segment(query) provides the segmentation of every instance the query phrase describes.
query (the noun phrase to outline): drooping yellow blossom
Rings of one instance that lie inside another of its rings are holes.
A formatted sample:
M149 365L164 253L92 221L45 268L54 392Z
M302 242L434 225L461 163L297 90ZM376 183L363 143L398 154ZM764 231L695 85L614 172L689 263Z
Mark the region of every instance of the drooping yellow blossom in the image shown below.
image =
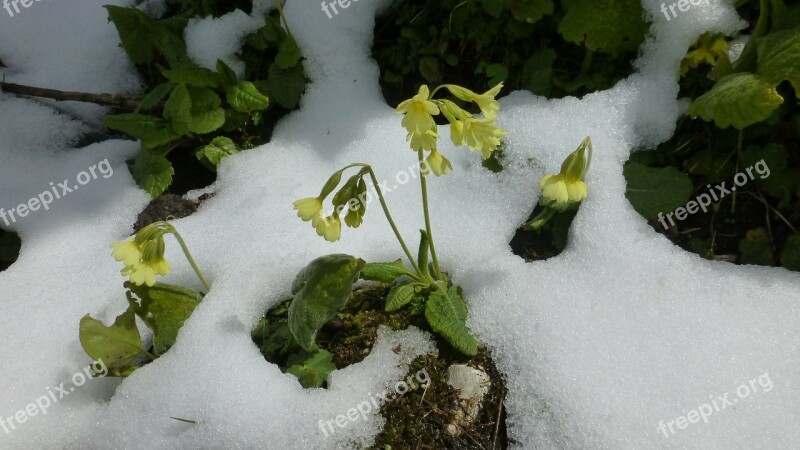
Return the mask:
M495 98L503 87L502 81L483 94L478 94L468 89L455 85L444 85L453 95L462 100L474 102L478 105L485 118L491 119L495 119L500 107L499 103Z
M112 255L116 261L123 262L126 266L130 266L140 261L141 257L142 257L140 249L133 239L121 242L115 242L111 244L112 248Z
M341 236L341 221L339 215L335 213L320 220L315 227L318 235L324 237L325 241L334 242L339 240Z
M690 69L698 67L702 64L713 65L721 58L727 58L728 45L724 35L715 33L706 33L699 38L696 44L696 48L686 54L681 63L680 72L681 76L686 75Z
M440 176L445 174L452 170L452 166L449 160L440 153L434 148L430 153L426 160L427 165L430 169L436 176Z
M436 144L439 137L435 130L436 129L434 124L434 128L429 130L424 133L412 132L407 136L407 141L410 141L411 148L416 151L421 150L432 150L436 148Z
M451 125L451 139L455 145L468 145L471 151L480 150L483 154L484 159L488 159L500 144L500 139L508 134L505 131L495 125L493 119L486 118L480 119L468 118L462 121L457 121Z
M578 203L588 196L588 188L583 178L588 168L591 158L592 147L590 138L586 137L578 148L565 159L561 166L561 171L557 174L548 174L541 179L539 184L542 191L541 204L561 211L572 204ZM590 149L587 156L586 148Z
M293 203L294 210L296 210L298 217L305 221L312 221L312 226L316 227L318 223L322 218L323 204L323 200L318 197L311 197L298 200Z
M113 257L124 264L121 274L128 277L130 281L138 285L146 284L150 286L154 286L156 275L165 276L169 273L170 265L164 258L165 246L163 238L164 234L172 232L174 228L165 222L156 222L145 227L132 238L122 242L111 243Z
M406 128L409 133L415 133L424 134L428 131L436 128L433 115L438 115L440 111L436 104L429 100L430 92L427 85L422 85L419 89L418 94L411 98L400 103L396 109L398 114L404 114L401 124Z

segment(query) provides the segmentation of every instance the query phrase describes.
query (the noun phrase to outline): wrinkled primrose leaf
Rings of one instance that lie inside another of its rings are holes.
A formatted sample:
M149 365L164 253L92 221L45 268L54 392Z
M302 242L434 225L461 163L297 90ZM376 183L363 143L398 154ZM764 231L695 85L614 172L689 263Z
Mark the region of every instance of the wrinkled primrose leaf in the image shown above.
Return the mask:
M153 352L157 357L167 352L176 341L178 333L185 322L190 316L198 304L202 301L203 295L195 290L180 286L161 283L156 283L152 288L145 285L139 286L126 281L125 287L134 293L141 301L136 308L136 313L154 331L153 344Z
M141 337L135 322L135 303L129 296L130 306L124 313L117 317L114 323L107 327L100 321L93 318L88 314L81 319L79 327L79 337L81 344L88 355L96 361L102 361L108 369L109 376L129 376L137 367L133 365L134 360L146 352L141 343Z
M288 320L290 331L297 342L304 350L309 351L313 350L315 346L315 338L320 328L337 314L344 306L352 291L352 286L365 264L363 260L348 255L338 254L332 254L315 259L298 274L292 286L294 297L289 309Z
M288 359L287 363L288 367L287 372L297 377L301 384L305 388L321 388L331 372L336 369L335 365L331 362L333 356L329 351L318 349L312 352L305 352L293 355Z
M446 339L456 349L469 356L475 356L478 351L478 343L475 337L471 335L466 325L467 308L462 296L460 287L454 285L449 287L446 293L440 289L434 290L426 303L425 316L432 329Z

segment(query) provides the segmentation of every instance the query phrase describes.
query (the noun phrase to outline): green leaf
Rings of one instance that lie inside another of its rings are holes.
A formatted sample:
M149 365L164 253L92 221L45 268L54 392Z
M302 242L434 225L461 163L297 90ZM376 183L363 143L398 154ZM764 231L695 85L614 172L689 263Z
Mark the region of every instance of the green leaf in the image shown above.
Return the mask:
M164 157L146 148L142 148L137 156L132 173L134 179L141 188L150 194L153 199L159 196L171 185L174 170L171 163Z
M758 67L757 74L767 80L776 85L785 80L790 81L796 92L800 92L800 26L790 30L780 31L772 33L758 41Z
M387 284L391 284L398 278L402 276L407 276L415 279L417 278L416 273L406 267L400 258L396 261L389 263L368 263L362 268L360 277L365 280L374 281Z
M437 82L441 79L442 75L439 64L438 60L434 57L430 56L426 56L421 58L418 65L419 67L419 71L421 76L431 83Z
M421 271L423 275L428 275L429 273L428 263L429 259L429 239L427 234L424 230L420 230L421 236L418 252L418 260L417 262L419 270Z
M545 96L549 96L552 90L553 65L556 59L556 52L548 48L537 51L528 59L523 67L521 77L521 86L536 95Z
M204 161L215 167L226 157L238 153L239 151L234 142L230 139L223 136L214 138L209 145L203 147L196 152L196 156L200 161Z
M747 73L737 73L721 78L711 90L694 100L686 113L693 117L700 117L707 122L714 121L717 126L724 129L731 125L740 130L767 119L783 102L783 98L778 94L773 83L761 77Z
M142 111L148 111L156 108L170 93L176 84L168 81L160 84L143 97L136 109L135 113Z
M287 361L288 368L287 372L297 377L301 384L305 388L321 388L327 380L330 373L337 369L331 360L333 356L329 351L318 349L312 352L305 352L291 356Z
M279 46L279 51L275 58L275 62L281 69L288 69L298 64L301 58L301 52L297 42L293 39L291 35L287 35L285 39L283 39Z
M276 64L272 64L269 69L268 77L269 93L269 97L285 109L292 109L297 106L306 86L306 79L304 74L302 65L297 65L289 69L282 69Z
M138 286L130 282L126 282L125 287L134 293L141 301L136 312L142 319L154 332L153 343L154 353L159 356L167 352L176 341L178 333L185 322L190 316L198 304L202 301L203 295L194 290L180 286L161 283L156 283L153 287L143 286Z
M440 289L434 290L426 303L425 316L432 329L448 341L452 346L466 355L473 356L477 354L478 348L478 343L475 337L471 335L466 325L467 307L462 297L460 287L452 285L446 294Z
M238 78L235 72L222 60L218 58L216 65L217 72L219 75L223 86L228 87L236 85L238 82Z
M554 5L552 0L513 0L510 9L515 19L519 21L523 21L531 24L537 22L545 15L553 14L554 10Z
M668 213L686 204L692 194L693 186L690 177L673 167L651 168L632 161L624 166L623 172L627 182L626 196L635 210L647 220L656 220L659 213Z
M183 135L189 134L191 125L193 120L192 113L192 102L187 85L181 82L172 92L169 98L165 104L163 114L166 119L170 120L172 127L176 133Z
M81 319L79 327L79 340L86 353L95 361L101 361L109 370L109 374L116 376L121 376L128 371L136 358L146 353L141 344L141 337L135 322L135 304L131 303L126 311L118 317L111 326L107 327L100 321L93 318L88 314Z
M221 81L220 77L216 72L197 66L167 70L169 69L161 69L162 74L168 79L176 83L183 83L189 86L198 87L207 87L216 88L220 86Z
M800 234L796 234L791 236L786 240L780 257L781 265L788 270L796 271L800 271Z
M181 137L172 127L170 123L162 118L156 116L132 113L127 114L111 115L104 116L103 123L110 129L120 131L141 140L145 147L152 148L163 145L178 139Z
M352 291L352 286L365 264L363 260L347 255L335 254L321 257L314 260L299 273L292 286L292 291L295 295L290 307L288 317L289 326L293 336L299 345L307 351L313 350L315 337L320 328L337 314L345 305Z
M150 40L150 34L155 22L146 14L135 7L125 8L117 6L105 5L110 21L114 23L120 38L122 47L126 52L131 60L135 64L144 64L152 62L155 50Z
M740 255L739 260L740 264L748 264L769 266L773 266L773 255L769 237L763 229L760 228L747 231L745 239L741 240L739 244L739 251Z
M562 0L562 4L566 12L559 25L558 31L566 40L579 45L585 45L589 50L606 52L615 55L623 52L635 50L643 40L647 29L647 24L643 19L643 11L639 0Z
M194 133L203 134L212 132L220 128L225 122L226 117L224 109L220 107L221 103L220 97L212 90L208 88L193 88L187 88L191 98L191 118L190 131Z
M410 303L426 285L419 283L412 283L410 284L405 284L396 286L391 289L386 298L385 310L388 312L392 312L396 311Z
M149 38L157 52L167 61L171 68L177 68L194 65L194 63L188 58L185 44L183 40L182 34L178 35L174 31L160 23L154 23L151 29Z
M508 78L509 72L507 67L501 64L491 64L486 67L485 74L489 78L488 82L489 86L494 86L501 82L504 82Z
M266 109L269 105L269 98L261 93L253 83L248 81L240 81L239 83L226 89L227 100L233 109L240 112L249 112Z

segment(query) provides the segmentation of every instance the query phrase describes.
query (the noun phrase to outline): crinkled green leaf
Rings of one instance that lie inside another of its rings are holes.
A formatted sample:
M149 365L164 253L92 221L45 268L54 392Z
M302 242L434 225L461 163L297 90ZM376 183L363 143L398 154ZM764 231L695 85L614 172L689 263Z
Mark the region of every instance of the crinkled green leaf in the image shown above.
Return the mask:
M133 113L128 114L108 115L104 117L103 122L110 129L123 132L142 141L143 145L148 148L152 148L164 145L178 139L182 136L174 130L169 122L162 118L156 116Z
M195 64L188 57L182 34L177 34L171 29L161 23L155 23L152 27L150 33L150 39L155 49L168 63L171 68L176 68L188 66Z
M412 278L416 278L416 274L411 270L405 266L401 259L395 261L390 263L366 263L361 272L360 277L365 280L374 281L388 284L392 283L398 278L402 276L407 276Z
M469 356L477 355L478 343L476 338L471 334L466 325L467 308L460 291L459 287L454 285L449 288L447 294L438 289L434 290L426 303L425 316L432 329L443 337L456 349Z
M639 163L631 162L625 165L623 171L627 183L626 196L635 210L648 220L657 220L659 213L666 214L686 204L693 192L693 185L689 176L673 167L655 168L648 167Z
M219 75L215 72L208 69L196 66L190 66L188 67L173 69L162 69L162 73L167 79L177 83L183 83L189 86L198 87L208 87L215 88L220 86L221 80Z
M412 283L410 284L404 284L393 287L387 295L386 299L385 310L388 312L392 312L396 311L410 303L422 290L426 286L420 283Z
M223 136L214 138L211 143L199 149L196 153L197 158L210 164L215 167L226 157L238 153L239 151L234 142L230 139Z
M226 115L224 109L220 107L221 103L220 97L212 90L208 88L197 88L189 87L188 89L191 99L191 120L190 131L194 133L203 134L212 132L220 128L225 122Z
M105 5L108 12L109 20L114 23L119 35L122 47L126 52L134 64L143 64L152 62L154 54L154 48L150 40L150 35L154 22L149 16L140 10L134 7L125 8L117 6Z
M757 74L775 85L787 79L791 82L796 92L800 92L800 26L793 29L775 32L759 40L758 45L758 67Z
M142 99L134 112L138 113L140 111L148 111L156 108L171 92L175 85L174 83L167 81L155 87L147 94Z
M699 117L708 122L714 121L720 129L732 126L740 130L766 119L783 103L783 99L776 90L774 83L759 76L747 73L736 73L724 77L717 82L711 90L694 100L687 112L690 116Z
M154 353L159 356L165 353L175 343L178 333L185 322L190 316L198 304L202 301L203 295L194 290L180 286L161 283L157 283L151 287L144 285L142 287L126 281L125 287L134 293L140 300L139 306L135 311L154 332L153 343Z
M643 18L643 11L639 0L561 0L566 13L559 25L558 31L566 40L579 45L584 45L590 50L606 52L614 55L622 52L636 50L643 39L647 30L647 24Z
M181 83L176 87L173 90L165 104L163 114L166 119L170 120L173 129L179 134L184 135L189 133L193 121L192 112L192 101L187 87L185 83Z
M138 154L135 162L132 175L139 186L154 198L159 196L170 186L174 172L172 165L166 158L146 148L142 148Z
M333 371L337 369L332 360L333 356L329 351L318 349L312 352L305 352L291 356L287 361L287 372L297 377L299 381L304 388L319 388L323 386L329 375Z
M302 95L305 90L306 80L301 63L288 69L282 69L276 64L272 64L269 69L268 74L269 97L285 109L292 109L297 106Z
M233 109L242 112L251 112L266 109L269 105L269 98L260 92L252 82L246 81L240 81L236 85L228 87L226 91L227 100Z
M93 318L88 314L81 319L79 327L79 339L83 348L90 357L96 361L101 361L108 369L108 373L115 376L123 376L129 373L134 360L145 353L141 343L141 337L135 322L135 306L132 302L126 311L115 319L113 324L107 327L100 321Z
M291 35L287 35L286 38L281 41L278 53L275 58L275 62L281 69L288 69L294 66L299 62L302 55L299 47L296 41L292 37Z
M236 74L223 60L219 59L216 64L217 73L220 77L223 86L228 87L236 85L238 82L238 78Z
M307 351L313 350L315 344L314 340L320 328L337 314L345 305L351 293L353 284L365 264L363 260L347 255L335 254L321 257L314 260L299 273L292 287L292 291L295 295L290 307L288 315L288 323L293 336L299 345Z

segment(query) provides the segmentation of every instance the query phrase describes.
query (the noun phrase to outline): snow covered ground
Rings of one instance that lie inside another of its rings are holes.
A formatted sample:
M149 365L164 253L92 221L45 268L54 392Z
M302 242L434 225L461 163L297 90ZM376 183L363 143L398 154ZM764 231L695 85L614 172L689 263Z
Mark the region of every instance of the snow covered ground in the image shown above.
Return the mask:
M507 404L510 436L522 448L793 448L800 446L799 275L780 269L736 266L689 255L652 230L626 201L622 165L633 149L668 140L686 103L678 101L677 66L694 38L706 30L732 32L743 26L728 1L701 5L667 23L656 0L643 1L655 22L634 74L610 90L585 97L550 101L517 91L504 98L497 122L509 132L506 171L497 176L481 168L479 155L445 146L441 149L454 164L453 173L429 182L441 264L463 285L471 311L470 326L491 349L510 386ZM248 334L262 312L286 296L295 273L317 255L344 252L377 262L400 255L385 219L373 206L359 231L346 229L336 245L320 240L292 211L292 200L313 194L332 171L350 162L368 162L396 188L386 196L401 231L411 237L422 223L417 186L396 184L395 175L415 163L397 116L380 94L377 65L369 57L374 16L389 5L390 0L360 1L329 20L316 4L289 0L284 11L303 50L311 80L300 109L280 123L270 144L228 159L220 168L215 197L192 216L175 222L214 286L185 326L171 352L124 380L91 380L35 416L5 433L0 424L0 448L337 448L368 442L381 428L380 418L354 422L326 438L316 423L339 415L404 376L408 362L431 347L425 334L415 330L382 334L372 354L363 362L334 373L328 391L308 391L261 356ZM20 260L0 276L0 418L7 419L72 378L90 363L78 340L78 322L85 313L110 320L126 308L118 265L110 258L109 242L123 239L148 199L129 176L123 161L136 153L137 143L116 140L74 149L81 135L97 127L104 111L91 106L30 101L0 93L0 206L7 210L108 158L114 176L100 177L11 225L24 239ZM137 92L138 83L101 5L126 1L40 1L13 18L0 14L0 56L7 81L46 87L95 92ZM594 142L594 161L587 178L590 194L573 223L567 250L548 261L529 264L511 253L508 242L538 199L537 181L542 174L556 172L561 160L588 134ZM250 21L239 13L216 24L195 24L189 32L191 53L204 62L231 55L230 41ZM173 241L166 255L175 267L167 281L200 287Z

